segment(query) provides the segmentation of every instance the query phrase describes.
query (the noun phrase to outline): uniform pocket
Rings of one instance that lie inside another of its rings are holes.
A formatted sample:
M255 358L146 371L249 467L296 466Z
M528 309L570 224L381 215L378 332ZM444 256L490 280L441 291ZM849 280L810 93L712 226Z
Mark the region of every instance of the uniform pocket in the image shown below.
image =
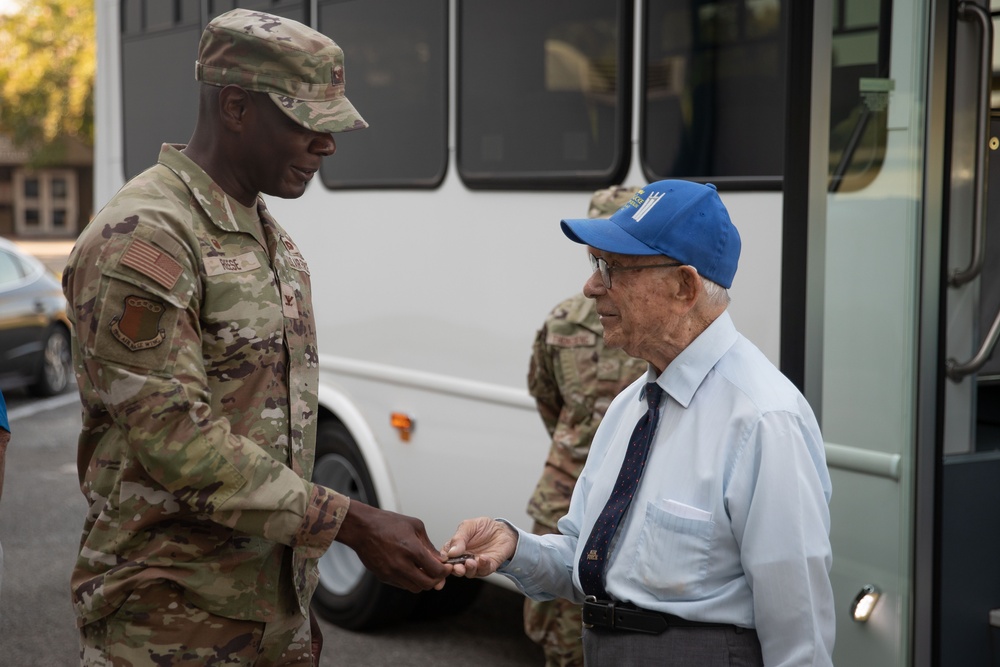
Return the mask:
M715 538L715 525L709 512L669 500L647 504L633 563L631 581L658 597L670 599L690 599L702 595L711 551Z

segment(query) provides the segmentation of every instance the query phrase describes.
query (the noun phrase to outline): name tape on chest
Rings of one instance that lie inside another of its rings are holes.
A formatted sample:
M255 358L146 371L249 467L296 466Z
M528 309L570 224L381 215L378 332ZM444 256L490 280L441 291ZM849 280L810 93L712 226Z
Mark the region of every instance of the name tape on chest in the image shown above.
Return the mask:
M237 273L255 270L261 267L261 263L253 252L249 252L237 256L231 257L216 256L203 258L206 274L209 276L214 276L226 273Z
M556 333L549 331L546 337L546 344L561 347L568 347L595 346L597 341L597 335L591 332L583 332L573 335L565 335Z

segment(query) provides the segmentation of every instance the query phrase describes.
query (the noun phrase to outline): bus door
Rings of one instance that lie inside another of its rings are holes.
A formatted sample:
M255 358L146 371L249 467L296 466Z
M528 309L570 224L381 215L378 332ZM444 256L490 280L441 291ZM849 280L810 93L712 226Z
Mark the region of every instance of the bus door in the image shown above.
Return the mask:
M804 388L821 421L833 486L831 505L832 579L837 607L836 665L873 667L989 664L988 608L1000 607L1000 510L1000 475L991 452L976 450L978 372L957 381L947 379L945 357L968 361L982 341L979 320L981 273L961 286L948 287L945 275L967 264L973 237L973 214L977 173L975 120L984 109L974 103L990 73L977 77L977 64L993 53L982 41L982 13L950 0L834 0L815 4L812 73L832 72L826 87L814 84L811 91L813 131L828 124L828 154L817 146L810 149L809 171L824 169L826 183L809 182L810 215L808 219ZM843 77L848 67L874 65L858 77ZM826 101L829 119L816 115Z
M879 71L850 90L830 79L829 179L823 219L809 221L810 260L809 291L820 324L807 329L807 347L822 359L806 377L807 396L820 413L834 490L831 506L834 586L838 607L835 665L1000 666L1000 463L1000 359L990 358L1000 327L1000 158L1000 121L991 120L994 79L994 10L1000 1L887 0L877 3L849 0L834 2L829 33L816 24L814 59L830 51L834 67L877 47ZM878 11L878 44L862 44L853 23ZM836 110L846 94L856 108L839 123Z
M836 606L835 665L857 667L905 667L913 664L914 539L915 484L922 346L924 219L929 204L924 189L928 156L925 66L930 45L926 17L931 0L835 0L816 3L812 47L811 132L828 131L827 141L809 149L809 170L820 176L810 180L805 314L805 394L820 419L833 487L831 502L832 581ZM784 225L802 224L785 218Z
M935 589L939 634L935 653L941 667L965 665L1000 665L1000 355L994 352L1000 327L1000 117L993 109L1000 107L1000 92L995 79L999 64L994 42L1000 3L996 1L959 2L955 11L950 187L947 223L944 313L945 349L943 389L944 427L937 460L940 471L938 579Z

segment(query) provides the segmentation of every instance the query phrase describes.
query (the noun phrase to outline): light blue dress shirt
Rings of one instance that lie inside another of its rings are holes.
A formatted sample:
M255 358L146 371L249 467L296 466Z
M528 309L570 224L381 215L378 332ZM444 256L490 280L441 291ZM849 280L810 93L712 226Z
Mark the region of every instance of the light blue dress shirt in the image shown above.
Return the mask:
M583 602L576 567L585 542L614 485L633 427L646 411L644 384L655 380L665 391L660 420L639 487L611 547L605 581L607 593L617 600L699 621L732 624L757 630L767 667L831 666L835 631L834 601L829 576L831 561L829 505L831 490L822 437L811 409L799 391L758 349L737 332L727 312L722 314L656 378L651 369L614 399L593 440L588 460L575 488L568 514L559 521L560 535L535 536L520 530L516 554L500 569L533 599L563 597Z

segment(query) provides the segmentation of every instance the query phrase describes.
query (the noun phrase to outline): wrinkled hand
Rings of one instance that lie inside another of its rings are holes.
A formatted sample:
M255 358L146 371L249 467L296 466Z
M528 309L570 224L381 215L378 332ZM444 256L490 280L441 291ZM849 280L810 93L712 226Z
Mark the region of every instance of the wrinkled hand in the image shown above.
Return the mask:
M415 518L383 510L352 500L348 512L335 540L353 548L367 569L383 582L413 592L443 588L446 578L452 571L452 566L445 564L429 540L422 522Z
M455 575L470 578L487 576L497 570L502 564L513 556L517 545L518 535L516 531L505 523L486 517L464 520L458 527L455 534L443 547L441 553L444 558L455 557L465 553L472 553L474 557L453 566Z

